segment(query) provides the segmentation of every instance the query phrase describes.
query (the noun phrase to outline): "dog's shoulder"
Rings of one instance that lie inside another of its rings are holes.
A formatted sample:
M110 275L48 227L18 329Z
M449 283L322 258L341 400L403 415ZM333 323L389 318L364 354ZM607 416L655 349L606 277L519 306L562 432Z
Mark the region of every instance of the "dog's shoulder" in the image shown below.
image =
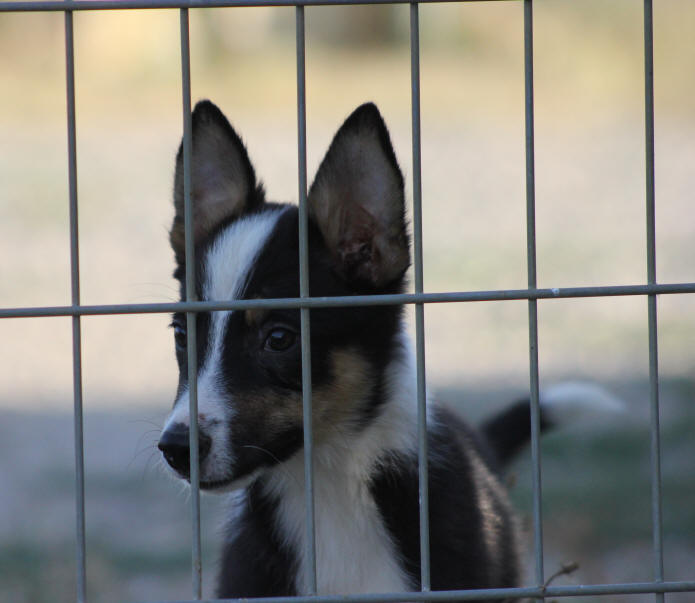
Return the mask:
M436 407L428 418L428 467L431 568L431 585L433 589L477 588L491 585L508 586L516 585L518 558L515 520L504 489L490 463L485 444L478 434L449 409ZM395 453L381 464L372 479L371 490L389 532L402 554L405 566L413 581L419 586L420 573L419 496L417 453L413 450L412 454Z

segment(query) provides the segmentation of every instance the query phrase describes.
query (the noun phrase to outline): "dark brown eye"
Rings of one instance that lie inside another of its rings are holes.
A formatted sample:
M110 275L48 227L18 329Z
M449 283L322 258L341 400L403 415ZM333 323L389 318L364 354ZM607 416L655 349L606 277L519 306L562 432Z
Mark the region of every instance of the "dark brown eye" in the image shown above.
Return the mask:
M296 334L292 331L288 329L280 327L276 327L270 331L266 338L264 346L266 350L279 352L288 350L296 342Z
M183 349L186 347L187 340L187 336L186 329L182 325L178 324L173 324L172 326L174 330L176 348Z

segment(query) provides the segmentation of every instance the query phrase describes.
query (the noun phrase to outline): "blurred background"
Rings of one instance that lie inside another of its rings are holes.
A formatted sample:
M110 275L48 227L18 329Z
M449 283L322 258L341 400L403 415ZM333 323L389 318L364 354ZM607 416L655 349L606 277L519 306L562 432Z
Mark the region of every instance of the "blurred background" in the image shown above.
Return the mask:
M642 3L635 0L535 0L534 5L538 283L540 287L631 284L646 282L645 168ZM519 1L421 5L422 161L425 289L432 292L526 287L523 41L523 8ZM76 12L75 23L81 289L84 304L173 301L177 294L168 239L174 159L181 135L179 16L176 10ZM642 297L539 301L540 386L571 377L597 380L626 401L627 413L596 425L576 426L543 439L543 491L546 574L551 575L565 562L578 561L580 569L555 583L645 582L652 578L647 303ZM156 447L158 432L175 394L176 370L168 315L86 317L82 320L89 598L93 601L139 601L190 597L190 500L185 488L165 476ZM0 320L0 601L74 601L74 471L70 318ZM70 299L63 14L1 14L0 27L0 307L66 305ZM270 199L297 201L295 17L293 8L191 10L192 99L210 98L220 106L243 137ZM375 100L388 123L398 157L411 189L409 10L406 6L306 8L307 141L310 180L338 125L360 102ZM663 282L695 282L695 4L689 0L661 0L655 3L656 207L657 278ZM528 391L528 306L524 301L434 305L426 308L428 385L437 396L457 406L473 422ZM695 580L695 295L665 295L658 298L663 452L665 571L667 580ZM224 499L203 497L205 593L211 596ZM515 468L513 494L526 526L530 526L530 462L522 457ZM611 596L601 601L652 601L654 596ZM695 594L668 595L669 603L694 601Z

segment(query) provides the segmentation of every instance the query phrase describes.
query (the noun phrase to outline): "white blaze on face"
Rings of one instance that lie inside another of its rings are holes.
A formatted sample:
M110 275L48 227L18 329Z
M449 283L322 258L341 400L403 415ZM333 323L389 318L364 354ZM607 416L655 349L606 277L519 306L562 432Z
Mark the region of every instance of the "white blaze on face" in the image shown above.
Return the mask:
M260 252L273 231L283 210L280 208L238 219L221 232L207 251L204 260L204 277L202 299L206 301L227 301L239 298ZM212 444L205 470L206 479L216 479L216 475L233 461L228 439L229 432L228 423L234 414L232 402L221 386L221 365L225 331L231 311L212 311L203 363L198 373L197 389L199 424L212 439ZM187 385L180 394L164 426L164 430L176 423L190 425L189 408L189 389Z

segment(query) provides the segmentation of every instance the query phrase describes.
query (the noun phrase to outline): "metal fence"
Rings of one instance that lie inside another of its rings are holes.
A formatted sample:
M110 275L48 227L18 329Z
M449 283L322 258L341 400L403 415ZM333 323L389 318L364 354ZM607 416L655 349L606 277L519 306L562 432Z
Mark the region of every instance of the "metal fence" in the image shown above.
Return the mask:
M533 54L533 0L520 0L524 6L525 133L528 289L425 293L423 289L420 135L419 5L433 0L410 1L410 29L413 185L413 226L415 294L310 298L308 284L304 7L318 5L373 4L406 4L401 0L42 0L34 2L0 2L0 12L63 11L65 18L67 125L71 260L71 305L55 307L21 307L0 309L0 318L72 316L72 336L76 491L77 584L76 601L87 601L81 345L81 316L91 315L187 312L190 415L197 416L195 312L260 308L300 308L301 328L306 496L306 525L309 593L301 597L260 599L269 602L322 603L367 603L409 601L491 600L510 597L538 598L653 593L657 602L663 601L666 593L695 592L695 580L672 582L664 581L659 411L659 384L657 338L657 294L695 293L695 282L657 284L655 242L653 39L652 0L644 0L644 54L646 167L647 281L637 285L538 289L536 279L534 129ZM186 300L179 303L81 305L78 235L73 28L73 11L121 9L180 8L180 22L185 210L185 246L187 262L193 262L192 211L190 191L191 123L189 9L197 7L294 6L296 11L298 166L300 226L300 298L197 302L192 271L186 271ZM651 492L653 547L653 579L637 583L565 586L547 586L543 563L543 538L542 529L537 300L605 296L646 296L648 311L651 428ZM357 305L387 305L408 304L415 305L420 509L421 592L344 596L317 596L316 579L312 464L310 333L309 308ZM535 587L457 591L430 591L430 572L424 344L424 303L488 301L494 300L527 300L528 305ZM190 434L193 531L192 540L192 570L193 598L202 599L202 585L197 424L193 420ZM457 2L473 2L482 0L435 0Z

